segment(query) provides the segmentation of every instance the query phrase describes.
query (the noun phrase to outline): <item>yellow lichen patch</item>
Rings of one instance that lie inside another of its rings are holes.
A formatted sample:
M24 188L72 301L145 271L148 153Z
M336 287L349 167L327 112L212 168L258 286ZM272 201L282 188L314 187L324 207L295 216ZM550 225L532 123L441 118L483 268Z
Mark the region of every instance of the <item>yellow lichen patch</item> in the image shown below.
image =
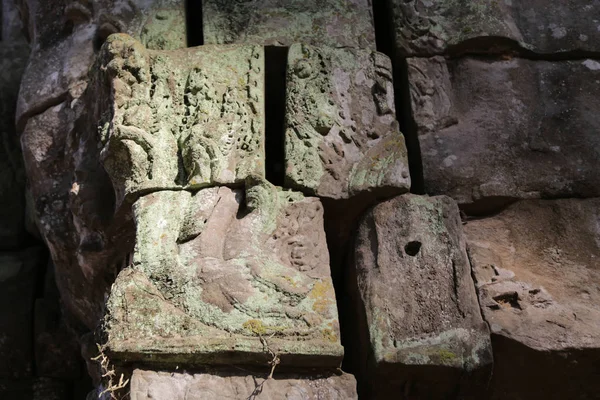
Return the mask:
M257 335L265 335L267 331L267 329L263 323L259 320L254 319L250 319L243 324L243 327L248 330Z
M312 307L315 312L323 314L326 313L329 308L333 303L334 293L333 287L330 282L318 281L313 287L311 291L308 296L310 299L315 300Z
M322 333L323 337L327 340L334 343L337 342L338 338L334 331L330 329L323 329L321 333Z
M455 353L445 349L441 349L438 353L441 362L446 363L450 363L454 361L457 357Z

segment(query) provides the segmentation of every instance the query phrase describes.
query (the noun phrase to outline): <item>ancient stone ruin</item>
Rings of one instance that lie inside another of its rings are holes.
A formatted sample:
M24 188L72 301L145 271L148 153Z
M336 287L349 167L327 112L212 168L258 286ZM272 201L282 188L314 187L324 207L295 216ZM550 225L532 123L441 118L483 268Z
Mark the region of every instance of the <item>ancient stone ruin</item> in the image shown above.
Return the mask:
M319 399L323 400L600 399L600 0L554 1L470 0L0 0L0 400L82 400Z

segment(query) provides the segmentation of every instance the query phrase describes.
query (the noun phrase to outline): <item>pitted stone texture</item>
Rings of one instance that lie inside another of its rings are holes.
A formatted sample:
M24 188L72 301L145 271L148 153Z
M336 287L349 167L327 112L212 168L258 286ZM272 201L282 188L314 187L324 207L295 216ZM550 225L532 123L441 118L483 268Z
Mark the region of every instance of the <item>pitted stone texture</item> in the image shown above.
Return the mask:
M326 2L315 0L261 0L255 1L203 0L203 27L205 44L248 44L289 46L296 42L317 45L323 45L335 47L355 47L375 50L375 33L371 5L371 0L331 0Z
M33 339L32 325L36 283L40 265L44 265L44 253L41 248L31 248L18 252L0 252L0 378L21 379L31 377L33 373L33 360L34 356L32 347Z
M260 376L220 373L174 373L149 371L136 369L133 373L131 384L131 400L162 399L182 400L207 399L248 399L255 398L269 400L289 399L298 400L310 399L319 400L357 400L356 382L353 376L348 374L314 375L284 374L276 373L273 379L266 380L262 386L258 387L265 379Z
M21 41L16 40L12 42L0 42L0 101L0 238L0 249L7 249L16 248L24 240L25 228L25 180L23 163L15 127L15 113L20 80L29 54L29 46Z
M122 271L111 291L108 307L110 313L108 344L115 357L129 359L151 359L159 362L244 363L263 363L269 358L259 338L266 338L270 348L281 355L282 365L338 366L342 356L335 296L330 276L329 261L323 225L323 207L317 198L305 198L299 193L280 190L264 181L248 182L243 204L243 191L225 187L204 189L194 194L184 191L161 191L142 197L134 205L137 233L137 240L132 267Z
M445 398L450 393L480 397L489 377L492 359L489 331L481 316L469 264L457 206L450 198L443 196L429 198L405 194L378 205L366 213L359 224L352 264L352 277L349 281L349 289L357 310L357 321L365 321L366 326L361 327L362 368L366 369L370 398L397 398L402 394L408 398Z
M597 98L600 94L600 64L592 60L556 62L534 61L519 59L491 62L468 58L446 62L442 57L409 59L409 78L414 119L417 125L422 156L426 192L430 194L445 194L454 198L461 204L482 203L497 199L515 198L592 197L600 195L600 177L597 173L600 162L600 122Z
M520 1L501 1L475 0L466 2L458 0L388 0L393 20L397 52L401 55L428 56L456 51L475 51L496 53L519 48L524 51L545 54L582 51L595 52L599 50L600 32L597 28L597 21L600 17L600 2L596 0L578 0L557 3L549 7L546 0Z
M185 13L185 2L181 0L157 0L142 2L119 0L103 0L90 2L85 0L23 0L23 10L27 10L26 18L29 22L28 30L32 41L32 53L23 78L17 112L17 121L22 129L27 118L63 101L67 97L78 98L85 90L87 74L100 44L112 33L123 32L140 39L148 48L163 49L186 48Z
M206 46L170 52L148 51L138 42L126 35L113 35L109 39L95 69L99 74L94 83L98 89L89 100L96 103L98 94L105 95L106 99L95 114L100 120L98 133L103 146L101 153L102 162L114 185L118 206L127 196L137 196L148 191L164 189L189 188L195 189L218 184L241 184L249 174L264 176L264 52L262 47L237 45L227 46Z
M285 151L286 165L286 185L319 196L337 199L346 198L365 192L396 194L409 191L410 181L404 137L400 132L395 116L391 63L388 57L380 53L356 49L337 49L295 44L289 49L287 78Z
M495 368L492 389L496 399L506 398L523 399L532 397L593 399L600 389L597 361L600 354L600 232L600 199L536 200L524 200L514 204L495 216L468 222L465 228L474 273L479 289L480 302L484 317L490 325L494 342Z

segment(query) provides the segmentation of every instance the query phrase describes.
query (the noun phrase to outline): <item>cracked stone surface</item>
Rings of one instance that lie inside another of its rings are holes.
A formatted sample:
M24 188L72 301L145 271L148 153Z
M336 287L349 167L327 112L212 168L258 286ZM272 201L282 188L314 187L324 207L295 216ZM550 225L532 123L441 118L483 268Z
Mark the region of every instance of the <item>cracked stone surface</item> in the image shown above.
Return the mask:
M329 260L323 227L323 209L318 198L304 198L300 193L281 190L258 178L251 178L247 183L244 201L244 192L224 187L203 189L194 194L186 191L162 191L143 196L134 205L137 240L132 266L122 271L112 289L108 305L109 314L108 346L117 358L154 360L169 363L192 362L213 363L264 363L268 357L260 338L268 338L269 347L281 355L282 365L332 367L338 366L342 356L335 296L330 276Z
M396 194L408 191L411 186L404 137L400 132L395 116L391 63L388 57L380 53L356 49L335 49L296 44L289 48L287 78L285 152L286 170L285 179L286 185L317 196L337 199L346 198L365 192Z
M245 0L234 2L226 0L203 0L203 31L205 44L228 44L232 43L289 46L295 43L303 43L315 45L325 45L335 47L355 47L375 50L375 31L370 0L354 0L350 1L332 0L326 2L315 0L265 0L251 1Z
M600 199L526 200L515 203L497 215L484 219L470 221L464 226L484 317L490 325L494 347L495 369L492 387L494 399L506 398L525 399L534 395L561 398L592 398L598 394L598 371L593 365L600 352L600 312L597 305L600 301Z
M126 35L115 35L110 37L99 59L97 80L93 84L98 87L98 93L108 92L104 103L93 117L99 119L99 135L103 148L100 155L103 166L112 180L118 205L127 197L155 190L183 188L193 189L220 184L241 184L249 174L264 176L264 52L262 47L237 45L229 46L206 46L170 52L148 51L138 42Z
M491 62L469 58L447 61L440 57L428 58L412 58L408 60L411 100L420 141L426 193L449 195L463 205L485 200L488 207L493 205L493 199L521 198L592 197L600 195L600 179L597 173L600 157L600 121L597 117L597 98L600 94L600 64L592 60L552 62L517 59Z
M404 387L409 392L404 395L419 398L445 398L450 392L477 397L482 394L491 373L492 359L489 331L481 316L473 283L458 208L453 200L446 196L430 197L403 195L377 205L366 213L359 223L351 263L351 277L348 283L348 289L356 309L355 321L364 321L366 331L357 332L363 354L360 363L367 380L367 398L390 398Z
M236 373L231 374L221 373L177 373L159 372L136 369L133 373L131 387L131 400L159 399L168 398L173 400L228 399L252 398L252 393L256 393L257 387L264 379L261 375L254 376ZM357 399L356 382L353 376L349 374L316 375L284 374L279 373L274 379L267 380L260 388L257 398L278 400L283 399L352 400Z
M459 0L390 0L390 11L393 16L396 47L400 55L419 56L429 56L449 52L476 51L490 53L499 53L507 50L519 48L527 52L550 54L570 52L595 52L599 50L600 31L597 26L600 15L600 0L578 0L556 3L549 7L546 0L535 0L525 2L508 0L502 1L475 0L467 2Z

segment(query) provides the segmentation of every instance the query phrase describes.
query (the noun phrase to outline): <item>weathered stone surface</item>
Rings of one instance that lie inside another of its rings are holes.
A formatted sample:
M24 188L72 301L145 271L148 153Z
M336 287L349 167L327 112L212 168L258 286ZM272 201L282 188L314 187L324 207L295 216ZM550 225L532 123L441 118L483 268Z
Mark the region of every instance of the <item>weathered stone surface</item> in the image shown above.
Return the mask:
M228 44L232 43L287 46L297 42L315 45L325 45L335 47L357 47L375 50L375 34L370 0L357 0L347 1L335 0L324 2L316 0L266 0L233 2L226 0L203 0L203 30L205 44Z
M492 386L493 398L527 399L533 396L547 398L572 398L591 399L596 397L600 389L600 372L596 366L600 352L600 224L600 198L583 200L578 199L558 200L523 200L492 217L469 222L464 226L484 317L490 325L494 347L495 368Z
M423 165L426 192L430 194L448 194L462 204L471 204L483 199L490 205L493 199L542 197L591 197L600 195L600 177L597 173L600 162L600 119L597 99L600 95L600 64L592 60L556 62L534 61L519 59L491 62L468 58L446 62L442 57L409 59L409 77L414 118L418 129Z
M477 0L466 2L458 0L388 0L394 24L396 46L399 54L424 56L440 54L449 51L468 51L495 52L518 47L526 51L538 53L555 53L584 51L595 52L599 50L600 32L597 27L600 16L600 2L596 0L580 0L556 3L549 7L546 0L520 1L499 1Z
M29 54L29 46L21 41L17 40L11 43L0 41L0 93L0 227L0 249L9 249L17 247L23 240L25 231L24 226L25 217L24 196L24 169L17 136L15 130L15 113L20 80Z
M30 248L20 252L0 252L0 377L16 379L28 378L32 375L33 361L32 341L33 334L32 330L33 306L37 273L44 254L40 248Z
M286 185L323 197L346 198L364 192L402 193L408 191L410 184L405 143L396 121L390 59L380 53L356 49L335 49L296 44L289 49L287 78L285 155L286 161Z
M101 44L111 33L124 32L140 39L148 48L165 49L182 48L186 46L185 18L185 4L183 0L156 0L145 2L129 2L121 0L103 0L91 2L80 0L22 0L26 4L27 16L32 44L32 53L23 80L17 111L17 119L19 126L24 127L27 118L63 101L67 94L77 99L83 92L86 85L86 75Z
M101 75L95 85L106 94L107 99L94 116L99 118L99 134L104 147L101 152L101 160L113 183L118 205L128 196L161 189L190 188L196 189L217 184L241 184L249 174L264 176L264 50L258 46L206 46L171 52L154 52L145 50L140 43L125 35L115 35L110 37L96 69Z
M366 213L359 224L352 264L353 277L349 281L349 290L357 310L356 320L362 323L360 349L363 353L361 361L371 398L395 398L404 390L405 398L445 398L450 393L475 396L484 389L490 374L492 361L489 331L481 316L469 264L457 206L450 198L443 196L431 198L405 194L378 205Z
M268 346L275 352L281 354L282 365L305 365L334 368L341 361L342 349L340 345L336 303L330 276L329 260L323 227L323 210L318 198L305 198L299 193L280 190L266 182L252 178L247 183L244 205L244 192L225 187L204 189L194 194L186 191L160 191L140 198L134 205L137 235L133 266L122 271L113 286L108 304L108 345L115 358L150 359L167 363L195 362L210 363L264 363L270 359L260 338L267 338Z
M343 373L328 375L312 375L286 374L276 373L273 379L268 379L259 387L265 378L259 376L243 375L236 373L199 373L195 374L159 372L136 369L133 373L131 385L131 400L162 399L182 400L205 399L248 399L256 397L258 399L289 399L350 400L357 399L356 382L352 375Z

